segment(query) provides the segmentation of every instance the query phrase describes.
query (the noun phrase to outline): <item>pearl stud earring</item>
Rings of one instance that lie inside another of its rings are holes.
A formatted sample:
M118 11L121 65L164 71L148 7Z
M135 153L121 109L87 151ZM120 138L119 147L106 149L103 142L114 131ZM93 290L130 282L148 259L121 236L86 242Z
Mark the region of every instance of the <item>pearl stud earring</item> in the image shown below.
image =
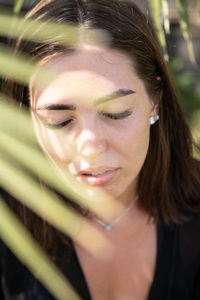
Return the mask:
M159 115L158 114L154 116L151 116L149 119L150 126L151 125L155 124L158 119L159 121Z

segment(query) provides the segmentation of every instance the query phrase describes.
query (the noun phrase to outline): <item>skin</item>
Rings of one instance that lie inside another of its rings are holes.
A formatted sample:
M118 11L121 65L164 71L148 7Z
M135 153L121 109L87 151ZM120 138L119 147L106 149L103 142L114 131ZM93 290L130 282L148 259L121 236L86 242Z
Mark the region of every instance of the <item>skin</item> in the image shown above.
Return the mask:
M35 127L41 145L46 153L54 162L62 164L68 171L76 176L80 170L92 167L120 168L116 176L107 184L101 186L102 189L109 193L127 206L137 194L137 186L138 176L146 156L149 143L149 117L155 114L155 106L146 91L143 83L137 76L129 58L117 51L92 47L90 46L79 50L72 54L59 56L51 59L45 65L46 69L56 72L56 79L44 88L31 88L31 104L36 108L37 120L33 114ZM110 95L119 90L131 90L130 94L97 104L96 103L107 95ZM49 110L45 107L57 105L73 105L77 110ZM51 130L44 123L59 124L72 118L72 122L61 128ZM119 114L127 111L130 115L121 119L111 119L108 114Z
M94 192L100 189L112 196L117 201L127 207L137 195L137 184L139 175L148 151L150 127L149 118L157 113L156 101L149 96L145 89L144 83L138 78L131 61L127 56L116 50L85 45L72 54L59 55L44 63L45 67L56 74L56 78L44 87L36 87L33 78L30 86L31 104L33 110L32 115L36 132L40 143L44 151L56 165L64 167L79 180L83 180L77 176L79 171L87 168L103 166L108 169L113 168L118 169L113 179L107 183L97 187L89 183L88 188ZM105 230L93 220L89 220L95 226L111 241L115 249L112 256L102 263L97 257L90 256L85 249L74 243L75 248L84 273L93 299L98 300L123 299L136 299L141 300L146 298L152 282L155 267L156 253L156 228L153 220L149 220L148 214L140 210L136 203L124 218L110 232ZM52 110L52 105L72 105L76 110ZM104 101L107 96L120 91L130 91L125 95L117 96L108 101ZM129 111L128 116L120 119L110 119L110 114L120 114ZM62 128L53 129L49 124L60 124L68 120L72 120ZM112 215L104 221L110 222L123 212L122 211L116 215Z

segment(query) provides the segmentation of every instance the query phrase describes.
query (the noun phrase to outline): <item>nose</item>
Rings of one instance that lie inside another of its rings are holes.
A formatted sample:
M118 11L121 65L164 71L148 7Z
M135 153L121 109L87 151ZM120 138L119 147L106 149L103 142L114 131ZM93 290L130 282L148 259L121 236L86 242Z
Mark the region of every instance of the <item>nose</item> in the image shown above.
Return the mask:
M97 123L95 124L89 124L89 122L85 122L85 124L80 130L80 132L76 142L77 142L77 151L83 156L89 158L94 158L105 152L107 148L107 144L105 136L103 130Z

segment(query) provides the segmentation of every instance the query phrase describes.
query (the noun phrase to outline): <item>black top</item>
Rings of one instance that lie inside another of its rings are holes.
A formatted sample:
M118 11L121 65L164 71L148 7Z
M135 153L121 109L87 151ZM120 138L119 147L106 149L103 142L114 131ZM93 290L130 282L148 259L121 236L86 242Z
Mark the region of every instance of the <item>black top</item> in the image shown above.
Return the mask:
M157 227L157 258L154 279L147 300L200 300L200 215L195 215L192 220L182 225L175 225L167 226L161 222ZM0 249L1 275L0 300L52 300L54 299L32 274L28 271L24 265L18 261L14 255L13 255L2 242ZM90 294L87 285L86 281L74 249L72 249L70 259L61 267L63 272L82 298L84 300L91 300ZM65 300L68 300L67 295Z

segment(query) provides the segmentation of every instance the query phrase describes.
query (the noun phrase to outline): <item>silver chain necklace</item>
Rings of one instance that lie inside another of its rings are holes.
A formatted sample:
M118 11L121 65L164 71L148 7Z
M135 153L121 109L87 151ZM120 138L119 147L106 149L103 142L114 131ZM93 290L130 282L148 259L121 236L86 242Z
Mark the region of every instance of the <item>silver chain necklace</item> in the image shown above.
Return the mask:
M130 210L134 204L138 199L138 195L129 205L123 212L123 213L112 222L110 224L105 222L102 220L95 216L92 217L95 221L105 228L105 230L107 230L108 231L113 229L113 226L117 224Z

